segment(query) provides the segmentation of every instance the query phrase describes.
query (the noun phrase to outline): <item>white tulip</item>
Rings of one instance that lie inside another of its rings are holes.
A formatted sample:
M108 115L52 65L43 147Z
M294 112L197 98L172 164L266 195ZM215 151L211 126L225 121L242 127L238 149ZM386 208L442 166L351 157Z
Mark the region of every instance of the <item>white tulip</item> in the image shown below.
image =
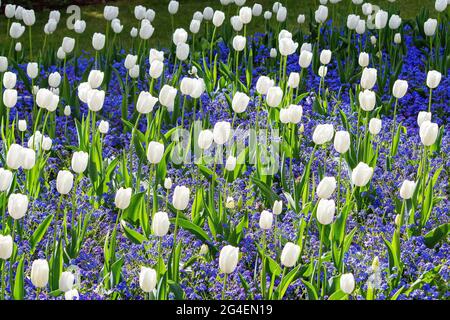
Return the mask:
M418 114L417 119L417 123L419 127L421 126L423 122L427 121L431 121L432 117L432 116L431 112L421 111Z
M332 52L329 50L322 50L320 56L320 60L321 64L325 65L329 64L331 60Z
M79 174L84 172L87 168L89 157L88 152L78 151L73 154L71 162L71 167L74 172Z
M27 212L28 206L29 200L28 202L28 198L26 195L15 193L17 194L12 194L9 196L8 205L8 212L11 217L15 220L22 219L20 218L24 217L26 212Z
M7 236L0 235L0 259L5 260L9 259L11 257L13 249L13 241L11 236L9 235L5 235Z
M259 223L260 228L264 230L268 230L272 228L273 218L273 214L269 211L265 210L263 211L262 211L260 216Z
M56 184L57 190L60 194L64 195L68 194L71 190L73 186L74 177L72 173L66 170L62 170L58 172L57 177Z
M158 142L152 141L151 141L148 146L147 153L147 160L152 164L158 164L161 160L164 154L164 150L165 150L164 144Z
M239 248L231 246L232 245L227 245L222 248L220 252L219 259L219 265L220 271L226 274L230 274L231 273L236 269L239 257Z
M226 160L225 166L225 170L230 171L234 171L235 167L236 167L237 159L236 157L230 155Z
M333 177L324 177L320 182L317 187L316 191L319 198L324 199L329 199L334 192L336 188L337 182L336 184L336 179Z
M173 34L172 40L175 46L176 46L180 43L186 43L188 36L187 32L182 28L179 28L175 30Z
M354 277L352 273L349 273L341 275L340 280L340 289L346 294L350 294L354 291L355 285L355 281Z
M401 186L400 191L400 197L403 199L409 199L413 196L416 186L416 182L408 180L404 180Z
M6 169L0 168L0 192L4 192L8 190L9 190L10 187L13 179L13 175L11 171Z
M364 90L359 93L359 103L361 108L365 111L371 111L375 108L376 100L376 96L374 91L368 90Z
M334 200L320 199L318 203L316 215L317 215L317 219L320 224L325 225L331 224L333 221L336 209Z
M366 163L361 162L353 169L351 177L352 181L353 184L359 187L363 187L368 184L371 178L372 178L373 172L373 168L369 167Z
M124 188L122 187L117 190L115 197L115 206L119 209L124 210L129 207L131 199L132 192L132 188Z
M398 99L402 98L406 94L408 87L408 82L404 80L396 80L394 83L392 91L393 91L393 96Z
M230 139L231 133L231 125L230 123L225 121L221 121L216 123L213 130L214 142L219 145L223 145L224 144Z
M199 133L198 140L198 146L203 150L207 150L212 144L214 137L213 132L210 130L203 130Z
M440 83L442 76L442 74L438 71L434 70L430 70L427 74L426 85L431 89L435 89Z
M225 19L225 15L224 12L220 11L221 10L216 10L214 13L212 21L213 21L213 25L216 27L220 27L223 23Z
M276 86L275 86L268 88L266 99L267 105L270 107L278 107L281 102L283 98L283 91L280 87Z
M372 118L369 122L369 132L373 135L377 135L380 133L382 125L382 120L377 118Z
M232 45L234 50L239 52L244 50L246 46L246 38L242 36L238 35L237 35L233 38Z
M161 237L165 236L168 232L170 224L169 218L166 212L163 212L159 211L161 212L156 212L153 217L152 224L152 230L153 234L159 237Z
M437 124L429 121L425 121L421 124L419 133L421 140L421 141L424 146L429 146L433 145L436 141L439 132L439 128Z
M47 285L49 277L49 266L47 261L43 259L37 259L39 260L34 260L32 264L31 275L31 281L34 286L38 288L43 288Z
M157 283L157 274L155 270L151 268L143 267L141 267L141 270L139 276L139 283L140 287L144 292L148 293L153 292L156 287Z
M320 145L324 144L332 140L334 133L334 128L332 124L324 124L322 125L318 125L314 130L312 139L315 144Z
M184 186L176 186L174 190L172 201L173 207L177 210L181 210L181 211L186 209L189 203L190 192L189 188L188 188Z
M17 103L18 94L16 89L6 89L3 93L3 102L6 107L10 109L14 107Z
M173 87L168 85L164 85L159 94L159 101L161 105L166 107L170 113L171 112L172 112L174 108L175 100L177 93L177 89Z
M107 134L109 130L109 123L107 121L101 120L103 121L100 121L98 128L99 132L103 134Z
M362 88L365 89L372 89L376 83L377 79L377 70L374 68L364 68L364 70L363 70L360 82Z
M359 55L359 57L358 61L359 65L363 68L367 67L369 64L369 54L365 52L361 52Z
M97 51L99 51L103 49L105 45L105 35L101 33L94 33L93 36L92 40L92 44L93 48Z
M281 264L286 267L293 267L297 262L301 251L300 246L297 245L291 242L287 242L284 247L282 251L280 259L281 259Z
M234 112L239 113L245 112L245 110L246 110L250 100L250 97L244 93L238 91L235 94L232 101L232 108Z
M274 86L275 82L268 77L266 76L260 76L257 81L256 85L256 89L258 93L262 95L266 95L267 94L269 89Z
M66 292L72 290L74 284L75 278L74 274L73 273L68 271L65 271L61 273L59 281L59 290L63 292Z

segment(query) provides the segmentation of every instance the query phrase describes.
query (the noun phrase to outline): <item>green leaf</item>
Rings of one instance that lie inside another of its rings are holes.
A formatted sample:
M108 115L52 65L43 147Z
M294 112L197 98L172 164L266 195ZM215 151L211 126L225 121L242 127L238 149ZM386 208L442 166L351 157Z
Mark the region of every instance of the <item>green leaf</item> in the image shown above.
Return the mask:
M41 241L52 221L54 216L55 215L51 214L44 219L32 235L30 241L31 248L30 251L31 256L34 252L38 243Z
M424 237L424 242L427 247L431 248L433 247L439 242L447 237L450 231L450 223L446 223L439 226L427 233Z
M13 295L14 300L23 300L24 296L24 256L22 256L19 261L16 271L14 284Z
M126 237L131 241L136 244L142 244L146 239L146 237L138 232L127 226L125 221L123 219L122 222L122 226Z

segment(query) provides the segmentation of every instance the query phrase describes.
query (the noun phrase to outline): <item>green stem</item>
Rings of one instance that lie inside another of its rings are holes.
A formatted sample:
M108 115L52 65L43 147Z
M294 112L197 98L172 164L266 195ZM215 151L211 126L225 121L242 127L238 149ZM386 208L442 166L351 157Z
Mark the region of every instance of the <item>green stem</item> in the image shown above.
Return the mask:
M223 289L222 291L221 300L225 300L225 296L226 288L227 284L228 274L225 274L224 279Z

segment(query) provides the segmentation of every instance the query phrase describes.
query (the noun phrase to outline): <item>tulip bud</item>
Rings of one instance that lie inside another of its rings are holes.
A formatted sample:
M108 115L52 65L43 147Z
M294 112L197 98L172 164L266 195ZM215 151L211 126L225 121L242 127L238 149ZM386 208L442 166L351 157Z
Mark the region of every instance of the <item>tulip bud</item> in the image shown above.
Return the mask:
M16 5L12 4L6 4L5 7L5 14L6 18L10 19L14 17L15 15L16 9Z
M38 288L43 288L47 285L49 276L49 266L47 261L43 259L37 259L39 260L34 260L32 264L31 277L31 281L34 286Z
M274 81L269 78L270 77L264 76L260 76L257 81L256 85L256 89L258 93L262 95L266 95L269 89L270 88L274 86Z
M137 79L139 77L139 73L140 69L139 70L139 65L136 65L134 66L130 69L128 70L129 76L133 79Z
M27 64L27 74L31 79L35 79L38 75L38 64L34 62L31 62Z
M200 22L204 21L203 20L203 13L199 11L196 11L193 15L193 20L198 20Z
M62 170L58 172L56 184L57 191L61 194L64 195L68 194L71 190L73 186L73 182L74 178L73 174L69 171L65 170Z
M285 21L287 17L287 11L286 7L280 7L278 11L277 12L276 18L278 22L285 22Z
M182 28L179 28L174 31L172 39L175 46L176 46L180 43L186 43L188 36L187 32Z
M380 10L376 12L375 17L375 25L376 29L382 29L386 26L388 18L388 14L387 12L383 10Z
M243 24L249 24L252 18L252 9L249 7L241 7L239 11L239 16Z
M153 9L148 9L146 12L144 21L145 19L149 21L150 22L152 22L154 20L156 13Z
M373 68L365 68L362 73L360 84L363 89L372 89L375 84L377 80L377 70Z
M21 161L21 165L24 170L29 170L33 168L35 164L36 160L36 153L33 149L27 148L22 148L21 151L21 155L22 159Z
M158 142L152 141L151 141L148 146L147 153L147 157L148 161L152 164L158 164L161 160L164 154L164 144Z
M213 132L210 130L202 130L199 135L198 138L198 144L199 148L203 150L207 150L211 145L213 141L214 137Z
M7 57L1 56L0 57L0 73L2 73L6 71L8 67L8 61Z
M382 120L376 118L372 118L369 122L369 132L373 135L378 135L381 130L382 124Z
M348 273L346 274L342 274L340 278L340 287L342 291L346 294L350 294L354 291L355 285L355 281L354 277L352 273Z
M326 20L328 16L328 7L327 7L323 5L319 5L318 9L315 12L315 21L318 23L324 23Z
M365 52L361 52L359 55L359 57L358 61L359 65L363 68L367 67L369 63L369 54Z
M3 93L3 102L6 107L10 109L14 107L17 103L17 97L18 95L17 90L13 89L6 89Z
M154 28L148 20L143 20L141 24L141 26L139 30L139 37L143 40L147 40L151 38L154 32Z
M442 76L442 74L438 71L434 70L430 70L429 72L428 70L426 82L427 86L431 89L435 89L440 83Z
M376 100L376 96L374 91L368 90L364 90L359 93L359 103L361 108L365 111L371 111L375 108Z
M143 91L139 94L139 96L136 104L136 108L138 112L142 114L146 114L152 111L155 105L158 101L158 98L152 96L149 92Z
M331 224L333 221L335 213L335 200L320 199L317 208L317 219L320 224L325 225Z
M124 64L125 68L129 70L130 69L134 66L135 66L137 62L138 56L136 55L127 54L126 58L124 62Z
M162 62L158 60L153 61L151 64L149 72L150 76L154 79L158 79L161 75L163 71L164 66L163 62Z
M71 164L72 169L74 172L79 174L84 172L87 168L89 157L88 153L81 151L79 151L74 153L72 157Z
M13 179L13 175L11 171L6 169L0 168L0 192L3 192L8 191L11 185Z
M92 40L92 44L93 48L97 51L99 51L103 49L105 45L105 35L101 33L94 33L93 36Z
M30 9L31 10L23 10L22 16L24 24L27 26L31 26L35 24L36 20L35 14L34 10Z
M400 33L396 33L394 36L394 43L397 44L401 44L402 40L401 35Z
M98 128L99 132L103 134L107 134L109 130L109 123L107 121L101 120L103 121L100 121Z
M231 135L231 127L230 123L225 121L221 121L216 123L213 130L214 142L219 145L222 145L226 143L229 139Z
M237 113L241 113L245 111L246 110L250 100L249 96L248 96L244 93L240 92L236 92L233 98L232 103L232 109Z
M74 31L78 34L83 34L86 28L86 22L83 20L76 20L74 26Z
M177 94L177 90L173 87L168 85L164 85L160 91L159 96L159 101L161 105L166 107L170 113L171 112L172 112L174 107L175 99Z
M366 24L365 20L361 20L363 19L359 20L355 29L356 33L360 35L364 34L366 29Z
M353 170L351 175L352 181L353 184L359 187L362 187L368 184L373 174L373 168L369 167L366 163L360 162Z
M214 10L210 7L205 7L203 11L203 18L207 21L208 21L212 20L214 12Z
M293 88L294 89L298 87L299 85L300 80L300 76L299 73L295 72L291 72L289 76L287 84L289 88Z
M156 61L164 62L164 53L163 51L159 51L155 49L151 48L153 49L150 49L149 58L150 65L151 64Z
M178 12L179 7L179 3L180 2L176 1L173 0L169 2L168 8L169 14L174 15Z
M372 4L368 3L364 3L362 6L362 10L363 14L367 16L371 14L372 14L373 8Z
M225 205L226 208L230 209L234 209L235 205L234 199L231 197L227 197Z
M419 127L421 126L423 122L427 121L431 121L432 116L431 112L421 111L418 113L417 122Z
M221 249L219 257L219 265L220 271L226 274L230 274L231 273L236 269L239 257L239 248L231 246L232 245L226 245Z
M92 89L96 89L100 87L102 85L104 77L104 73L98 70L91 70L88 77L88 82L90 86Z
M8 201L8 212L11 217L15 220L22 219L20 218L24 217L26 212L28 208L28 202L29 204L28 198L26 195L15 193L17 194L11 194Z
M268 230L272 228L273 218L273 214L269 211L265 210L263 211L262 211L260 216L259 223L260 228L264 230Z
M213 25L216 27L220 27L223 23L225 19L225 15L222 11L218 10L217 9L214 13L213 18Z
M155 270L151 268L143 267L141 267L141 270L139 276L139 283L140 287L144 292L149 293L153 291L156 287L157 283L157 274Z
M355 30L357 26L360 19L360 17L354 14L349 14L347 17L347 24L346 24L348 29L351 30Z
M132 188L124 188L122 187L117 190L115 197L115 205L118 209L123 210L125 210L130 204L132 192Z
M196 34L200 31L201 22L198 20L193 19L190 24L189 29L191 33Z
M288 109L287 110L287 118L288 122L295 124L298 124L301 120L303 114L303 110L302 106L296 105L290 105Z
M319 198L324 199L329 199L335 190L336 188L336 179L333 177L324 177L320 182L318 186L316 191Z
M170 224L169 218L166 212L156 212L153 217L152 224L152 230L153 234L157 236L162 237L167 234Z
M277 50L275 48L271 48L270 53L270 58L276 58L277 56Z
M325 65L329 64L331 59L332 53L330 50L322 50L320 56L320 60L321 64Z
M23 34L25 30L25 26L22 26L21 24L17 22L13 22L10 27L10 33L9 33L11 38L16 39L20 38Z
M164 181L164 188L168 190L170 190L172 187L172 179L170 177L166 177Z
M233 40L232 44L234 50L239 52L244 50L244 49L246 45L246 38L242 36L238 35L233 38Z
M101 90L93 89L88 91L87 96L87 100L88 108L92 111L97 112L101 110L103 106L105 97L105 91Z
M209 248L208 245L204 244L201 245L203 246L201 246L199 254L201 255L205 255L209 252Z
M442 11L446 10L447 6L450 2L447 0L436 0L435 3L435 10L438 12L444 12Z
M326 143L332 140L334 133L334 128L332 124L324 124L322 125L318 125L315 129L313 133L313 142L318 145L321 145Z
M425 35L430 37L434 35L436 31L437 27L437 20L435 19L429 18L424 24L424 31Z
M263 16L265 20L270 20L272 17L272 12L268 11L265 11L264 14L264 16Z
M283 98L283 91L280 87L276 86L274 86L269 88L267 93L266 100L267 103L269 107L278 107L281 102Z
M104 7L104 18L109 21L110 21L118 17L119 12L119 8L115 6L110 6L108 5Z
M22 151L23 147L17 144L11 144L8 150L7 155L6 162L8 167L14 170L16 170L21 166L22 162Z
M279 50L281 55L284 56L288 56L292 54L296 51L298 47L298 43L293 41L291 38L281 38L279 42Z
M227 159L226 161L225 168L228 171L234 171L235 167L236 167L237 159L236 157L230 155Z
M51 87L55 88L59 87L59 86L61 82L61 76L58 72L54 72L50 74L48 78L48 82Z
M13 248L13 241L11 236L9 235L5 235L7 236L0 235L0 259L6 260L10 258L12 254Z
M184 186L176 186L174 190L172 201L173 206L178 210L184 210L187 208L189 201L190 192L189 188L188 188Z
M322 65L321 65L318 70L318 75L322 78L324 78L326 76L327 72L327 67Z
M396 80L393 86L393 96L398 99L402 98L405 95L408 88L408 82L404 80Z
M434 144L437 138L439 132L439 128L437 124L429 121L425 121L421 124L419 133L421 140L422 144L425 146L430 146Z
M334 142L334 146L335 150L341 154L347 152L350 146L350 134L346 131L337 131L335 135Z
M64 37L63 40L62 47L64 51L64 52L68 54L72 52L75 46L75 39L68 37Z
M272 210L274 215L278 215L281 214L283 206L283 202L280 200L275 200L273 205L273 209Z
M5 72L3 76L3 86L7 89L12 89L15 87L17 79L17 75L14 73L7 71L9 72Z
M391 16L389 20L389 28L393 30L398 29L400 27L402 20L400 17L400 16L394 14L394 15Z
M72 290L74 284L75 278L74 274L73 273L68 271L65 271L61 273L59 281L59 290L63 292L67 292L71 290Z
M299 58L299 64L301 68L307 68L310 66L312 59L313 55L310 51L304 50L302 50L300 55Z
M255 3L252 8L252 15L256 17L257 17L261 16L263 8L261 4Z
M284 247L282 251L280 259L281 259L281 264L286 267L293 267L297 262L301 251L300 246L297 245L291 242L287 242Z
M401 198L406 200L411 198L413 196L416 186L416 182L408 180L404 180L402 184L400 190L400 196Z

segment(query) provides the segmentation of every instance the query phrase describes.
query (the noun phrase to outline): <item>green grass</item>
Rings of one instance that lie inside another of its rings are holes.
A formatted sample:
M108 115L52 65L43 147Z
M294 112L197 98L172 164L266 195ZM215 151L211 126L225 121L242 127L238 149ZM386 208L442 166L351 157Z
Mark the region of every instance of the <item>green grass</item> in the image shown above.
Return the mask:
M112 5L117 5L120 9L120 19L125 28L118 39L125 48L130 48L131 42L129 32L132 27L137 27L138 23L134 16L134 8L138 3L156 11L156 17L153 23L156 31L151 39L151 46L158 47L170 45L172 29L167 7L168 0L126 0L107 2ZM91 51L91 37L94 32L105 32L106 22L103 18L103 5L89 5L82 7L82 18L87 22L87 28L85 32L80 38L80 48ZM181 0L179 11L175 18L175 27L182 27L188 30L193 13L197 10L201 10L207 5L217 9L221 8L220 2L216 0L206 0L202 1L194 0ZM394 5L400 12L401 17L405 19L414 18L422 7L429 9L431 16L436 16L434 9L434 0L399 0ZM318 0L282 0L281 2L288 7L288 28L293 30L296 26L296 18L299 13L308 14L311 9L315 10ZM44 39L43 29L48 19L49 10L44 10L37 13L37 22L33 28L33 47L35 52L42 47ZM75 37L76 34L65 27L67 15L62 9L62 16L57 31L48 39L48 43L54 46L60 45L64 36ZM6 20L3 15L0 21L0 42L7 51L6 30ZM252 22L249 28L249 32L264 31L263 17L259 17ZM247 0L246 5L251 6L257 2L263 5L264 10L272 9L273 0ZM347 14L349 0L345 0L336 6L340 14ZM28 49L28 31L26 31L20 40L25 48ZM384 8L390 3L386 0L379 1L374 0L370 2ZM237 13L237 7L234 5L230 6L230 16ZM225 14L228 8L224 8ZM273 16L272 21L276 20Z

